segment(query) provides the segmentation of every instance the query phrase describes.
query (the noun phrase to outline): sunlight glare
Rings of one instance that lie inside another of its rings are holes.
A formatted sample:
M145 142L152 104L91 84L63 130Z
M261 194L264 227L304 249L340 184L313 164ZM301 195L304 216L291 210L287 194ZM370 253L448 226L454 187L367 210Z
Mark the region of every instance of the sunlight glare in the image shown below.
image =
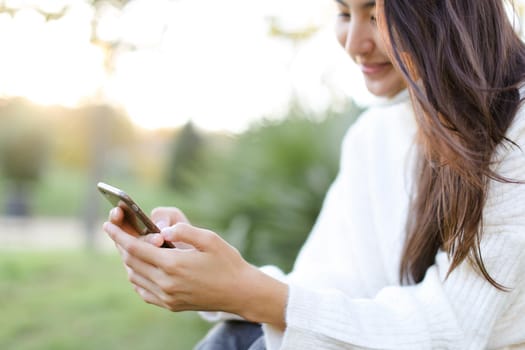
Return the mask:
M347 55L341 51L333 37L333 29L325 18L335 17L325 9L335 6L323 0L270 0L252 3L244 0L202 1L133 0L122 13L109 6L103 11L97 34L103 39L110 41L124 40L125 44L115 55L111 67L111 75L106 77L104 52L90 42L93 9L81 0L62 0L60 4L69 3L68 12L59 20L46 22L36 10L24 9L15 16L0 15L0 44L7 54L0 57L0 94L8 96L24 96L40 104L58 104L72 106L102 98L124 108L136 124L149 129L179 126L189 120L208 130L243 131L255 120L283 115L293 94L313 108L322 110L334 95L346 100L349 88L356 85L350 74ZM308 41L294 47L289 40L269 36L269 20L276 17L281 28L292 32L312 25L324 27ZM38 5L51 7L54 0L46 0ZM35 0L26 0L27 4L36 4Z
M24 96L40 104L59 104L71 106L77 105L81 100L93 94L99 86L104 74L102 68L103 56L99 49L94 47L87 41L78 40L82 35L82 30L79 25L71 26L72 22L67 20L46 22L42 16L32 9L25 9L18 12L13 18L2 16L1 25L3 29L0 34L0 44L4 51L10 54L0 56L0 90L4 95L19 96Z

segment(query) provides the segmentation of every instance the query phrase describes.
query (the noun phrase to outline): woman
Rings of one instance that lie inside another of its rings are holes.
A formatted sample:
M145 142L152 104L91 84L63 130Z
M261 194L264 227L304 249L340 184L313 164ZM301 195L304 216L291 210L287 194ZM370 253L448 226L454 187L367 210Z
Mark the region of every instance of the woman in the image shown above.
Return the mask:
M415 114L401 113L397 103L365 114L349 131L344 140L340 173L328 193L318 221L301 251L291 274L275 278L247 264L237 252L213 232L191 226L178 211L168 208L157 209L152 216L171 225L158 236L149 237L150 245L121 230L122 213L115 209L104 227L121 251L132 283L145 301L173 310L225 311L264 325L265 346L270 349L436 349L498 349L525 346L525 191L523 172L525 168L525 111L521 106L525 68L525 47L512 29L502 0L448 1L383 0L378 2L364 1L337 0L341 13L338 25L343 39L346 27L351 38L361 19L359 10L370 9L369 22L375 22L375 10L379 20L378 30L386 43L387 51L408 84ZM363 66L368 88L374 93L371 77L382 70L377 56L362 57L350 50L352 57ZM157 248L164 239L193 245L194 249L173 251ZM351 47L352 39L343 40Z

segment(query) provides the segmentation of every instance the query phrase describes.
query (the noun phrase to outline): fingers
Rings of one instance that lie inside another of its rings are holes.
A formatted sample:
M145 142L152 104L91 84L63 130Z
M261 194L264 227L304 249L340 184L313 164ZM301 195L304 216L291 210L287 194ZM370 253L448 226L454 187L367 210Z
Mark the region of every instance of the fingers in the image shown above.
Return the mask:
M150 265L131 255L123 248L116 244L122 258L124 266L128 276L128 280L135 286L147 291L151 294L156 296L160 299L162 299L163 291L161 287L164 281L168 278L162 270L154 266Z
M137 285L134 285L134 289L145 302L151 304L156 305L160 307L165 307L165 305L161 299L158 296L151 292Z
M198 228L186 223L179 223L161 231L161 234L165 240L173 242L181 242L192 246L199 251L211 251L221 239L218 235L211 231Z
M138 232L125 220L125 214L121 207L115 207L110 210L108 219L111 223L120 227L127 233L136 237L140 236Z
M172 294L176 293L177 277L171 275L177 265L176 259L177 255L172 249L162 249L158 247L165 241L160 234L152 234L137 238L128 234L120 227L111 222L105 222L103 228L114 242L120 254L129 279L135 290L145 302L172 310L176 307Z
M128 274L128 278L132 285L136 293L147 303L156 305L161 307L165 307L164 303L161 296L161 292L157 285L156 285L148 279L138 274L132 269L125 265Z
M123 253L123 260L127 270L129 279L132 283L140 285L140 286L158 294L161 290L158 285L166 278L166 274L162 270L143 261L127 253Z
M143 268L139 268L126 266L126 268L128 275L128 280L134 285L146 290L155 295L159 296L162 292L158 284L153 281L149 278L150 276L144 274L141 270Z
M149 234L142 236L139 237L139 239L156 247L160 247L162 246L164 242L164 238L160 234L156 233L152 234Z
M158 207L153 210L151 216L153 221L157 224L157 226L161 229L174 225L178 223L190 223L182 211L177 208L173 207Z
M114 224L119 225L121 225L123 221L124 217L124 213L120 207L115 207L110 210L108 220Z
M104 231L109 235L112 240L126 252L130 255L135 257L153 266L159 266L164 255L160 252L166 251L164 249L159 252L159 248L153 245L128 234L118 226L110 222L105 222L103 226Z

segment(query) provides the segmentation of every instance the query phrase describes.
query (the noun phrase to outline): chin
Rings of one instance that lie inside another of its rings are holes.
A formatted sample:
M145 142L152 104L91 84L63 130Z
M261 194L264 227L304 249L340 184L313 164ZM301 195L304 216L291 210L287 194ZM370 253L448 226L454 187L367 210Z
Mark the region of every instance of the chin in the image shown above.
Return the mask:
M376 97L385 98L393 97L393 93L392 95L389 90L381 89L380 88L368 87L368 91Z
M391 98L398 94L399 92L403 90L404 86L393 86L390 84L381 83L377 82L372 82L367 84L366 84L368 91L372 94L378 97L385 98Z

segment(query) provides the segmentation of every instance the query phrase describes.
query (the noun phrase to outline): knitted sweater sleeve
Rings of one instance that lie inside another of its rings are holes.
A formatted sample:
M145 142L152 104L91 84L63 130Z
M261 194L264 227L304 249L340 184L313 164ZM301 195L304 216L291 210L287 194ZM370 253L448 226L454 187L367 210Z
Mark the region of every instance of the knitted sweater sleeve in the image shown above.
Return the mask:
M520 313L524 311L525 267L525 184L491 181L487 201L484 208L483 233L480 250L486 269L496 281L510 290L506 291L499 290L486 281L467 260L460 265L447 278L450 262L445 252L438 252L434 265L428 269L423 281L413 286L390 286L383 288L372 298L356 298L337 289L318 288L296 284L291 280L286 316L287 327L281 345L281 349L474 349L497 348L513 344L525 344L525 321ZM495 169L497 173L509 179L525 181L525 115L520 113L507 135L516 145L502 144L498 149ZM494 330L498 327L513 329L513 338L499 337Z

